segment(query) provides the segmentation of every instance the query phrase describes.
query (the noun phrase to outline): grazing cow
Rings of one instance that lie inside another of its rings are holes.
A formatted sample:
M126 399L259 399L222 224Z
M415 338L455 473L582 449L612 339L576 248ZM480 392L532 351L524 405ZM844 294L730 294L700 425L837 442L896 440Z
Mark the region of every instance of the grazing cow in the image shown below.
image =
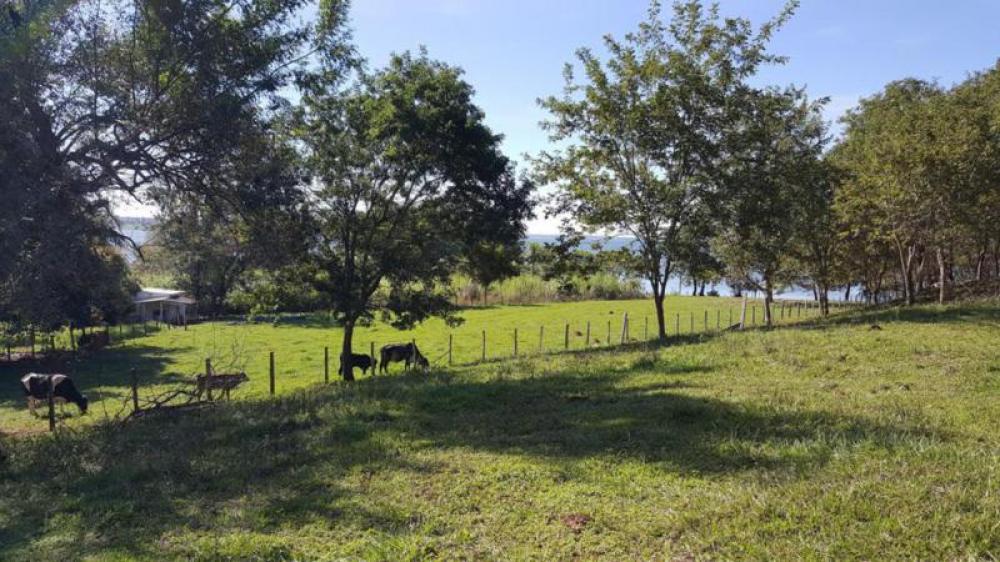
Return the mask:
M224 397L228 400L232 389L249 380L248 376L245 373L241 372L237 374L201 374L196 377L197 395L199 399L207 390L208 401L213 401L212 390L222 390Z
M374 376L375 372L375 368L378 363L371 357L367 355L351 353L351 361L352 369L361 367L363 374L367 375L368 370L371 369ZM343 373L343 362L344 356L342 353L340 368L338 372Z
M51 385L54 401L62 406L67 402L71 402L77 405L81 413L86 413L88 405L88 399L77 390L71 378L63 374L44 374L30 373L20 379L26 396L30 412L34 415L38 404L47 402L49 390Z
M392 344L381 347L380 358L381 363L380 372L388 372L388 367L389 363L404 361L406 369L410 368L413 362L424 368L429 367L429 362L420 352L415 343L409 343L405 344Z
M78 339L78 347L82 349L88 349L94 351L99 350L110 345L110 337L108 331L99 331L81 335Z

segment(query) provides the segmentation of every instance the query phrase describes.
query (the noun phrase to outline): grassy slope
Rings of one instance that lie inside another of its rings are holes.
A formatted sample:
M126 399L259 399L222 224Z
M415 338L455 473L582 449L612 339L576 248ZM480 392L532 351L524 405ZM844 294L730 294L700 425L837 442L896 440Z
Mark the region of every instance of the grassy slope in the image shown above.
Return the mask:
M191 326L188 330L171 329L128 340L126 345L102 352L90 360L69 364L0 366L0 432L45 430L46 421L29 417L17 379L27 372L70 372L83 392L92 400L92 416L66 418L71 427L92 422L119 411L129 391L129 368L136 368L144 394L160 392L203 371L205 358L210 356L217 371L246 370L252 381L237 393L242 397L262 397L268 393L268 351L276 352L277 391L284 394L323 381L323 347L330 346L331 379L336 378L341 330L314 319L288 325L209 323ZM360 329L355 337L355 351L367 354L373 341L377 348L387 343L408 341L414 337L422 351L437 365L447 364L448 333L454 333L454 362L471 362L481 358L482 330L487 330L488 358L509 357L513 351L513 331L517 327L520 354L538 352L539 327L544 325L545 349L563 349L565 324L571 323L571 350L585 347L586 322L591 322L592 340L607 345L607 322L611 320L614 343L619 341L623 312L630 313L632 338L642 339L646 317L649 321L651 338L656 332L651 301L597 301L467 310L463 315L467 322L451 331L441 320L431 320L410 331L404 333L382 324ZM704 311L710 311L709 328L714 330L717 319L725 326L731 314L738 319L738 300L723 298L668 297L666 305L669 312L669 333L674 334L679 313L682 334L690 333L693 314L695 331L704 331ZM392 369L397 372L403 368L396 364ZM758 308L757 320L763 319ZM806 317L816 311L806 310Z
M288 395L277 401L238 402L183 417L144 420L121 432L94 428L54 440L44 437L5 442L10 459L0 467L0 559L246 559L427 558L759 558L955 559L1000 556L1000 358L996 352L1000 305L988 304L941 309L925 308L769 332L733 333L654 351L578 353L460 368L447 372L369 380ZM590 518L577 532L571 529L574 514Z

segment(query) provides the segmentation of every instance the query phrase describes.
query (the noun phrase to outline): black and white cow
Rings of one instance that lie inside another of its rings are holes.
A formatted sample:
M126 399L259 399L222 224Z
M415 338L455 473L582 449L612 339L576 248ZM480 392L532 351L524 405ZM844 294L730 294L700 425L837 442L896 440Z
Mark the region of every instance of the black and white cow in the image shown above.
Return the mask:
M406 344L392 344L381 347L380 355L381 365L379 369L380 372L387 373L389 364L395 362L404 362L407 370L411 368L411 364L414 363L418 366L426 369L429 365L428 361L420 352L415 343L408 343Z
M77 390L71 378L63 374L44 374L30 373L20 379L26 396L30 412L34 415L37 405L47 403L50 384L52 385L54 402L61 405L70 402L76 404L82 413L86 413L88 405L88 399Z

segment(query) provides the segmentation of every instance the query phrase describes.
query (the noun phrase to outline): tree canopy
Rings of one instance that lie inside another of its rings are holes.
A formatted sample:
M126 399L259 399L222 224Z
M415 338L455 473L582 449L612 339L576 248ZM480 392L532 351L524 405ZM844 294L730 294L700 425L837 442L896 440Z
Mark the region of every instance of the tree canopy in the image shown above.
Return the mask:
M715 214L727 162L727 146L744 99L755 90L747 83L762 65L782 62L783 58L767 53L767 44L774 32L790 17L796 6L794 2L756 30L747 19L721 17L716 6L706 9L698 0L674 4L672 21L664 23L659 3L652 2L647 20L623 39L605 38L606 62L585 47L576 53L583 81L577 81L573 66L565 67L566 87L563 97L550 97L541 102L552 118L544 124L553 141L565 143L567 148L543 153L535 162L540 182L556 185L555 209L571 217L580 227L635 236L643 274L652 287L660 338L666 337L663 303L668 281L677 262L685 235L689 240L707 216Z
M450 296L443 289L465 256L476 256L484 244L517 245L524 233L524 219L530 215L531 184L516 181L511 163L500 151L500 138L485 125L483 112L472 102L473 91L458 69L421 55L404 54L393 56L386 68L373 72L359 71L359 78L342 91L329 85L312 89L304 99L299 128L313 185L312 212L317 227L310 253L316 287L330 296L335 314L344 326L343 361L345 380L352 380L350 356L353 328L359 319L369 319L378 311L395 326L406 327L431 315L450 316L453 311Z

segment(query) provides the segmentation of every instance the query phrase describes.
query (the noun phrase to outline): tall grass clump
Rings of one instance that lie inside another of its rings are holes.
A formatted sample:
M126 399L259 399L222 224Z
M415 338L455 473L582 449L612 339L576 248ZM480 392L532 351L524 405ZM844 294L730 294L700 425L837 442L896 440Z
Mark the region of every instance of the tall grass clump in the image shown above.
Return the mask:
M537 274L524 274L501 281L490 286L487 292L481 285L465 275L457 275L452 279L451 288L459 305L505 304L514 305L577 300L617 300L641 298L644 294L640 280L633 278L623 278L611 273L601 272L588 277L577 276L562 284L556 280L546 280Z

